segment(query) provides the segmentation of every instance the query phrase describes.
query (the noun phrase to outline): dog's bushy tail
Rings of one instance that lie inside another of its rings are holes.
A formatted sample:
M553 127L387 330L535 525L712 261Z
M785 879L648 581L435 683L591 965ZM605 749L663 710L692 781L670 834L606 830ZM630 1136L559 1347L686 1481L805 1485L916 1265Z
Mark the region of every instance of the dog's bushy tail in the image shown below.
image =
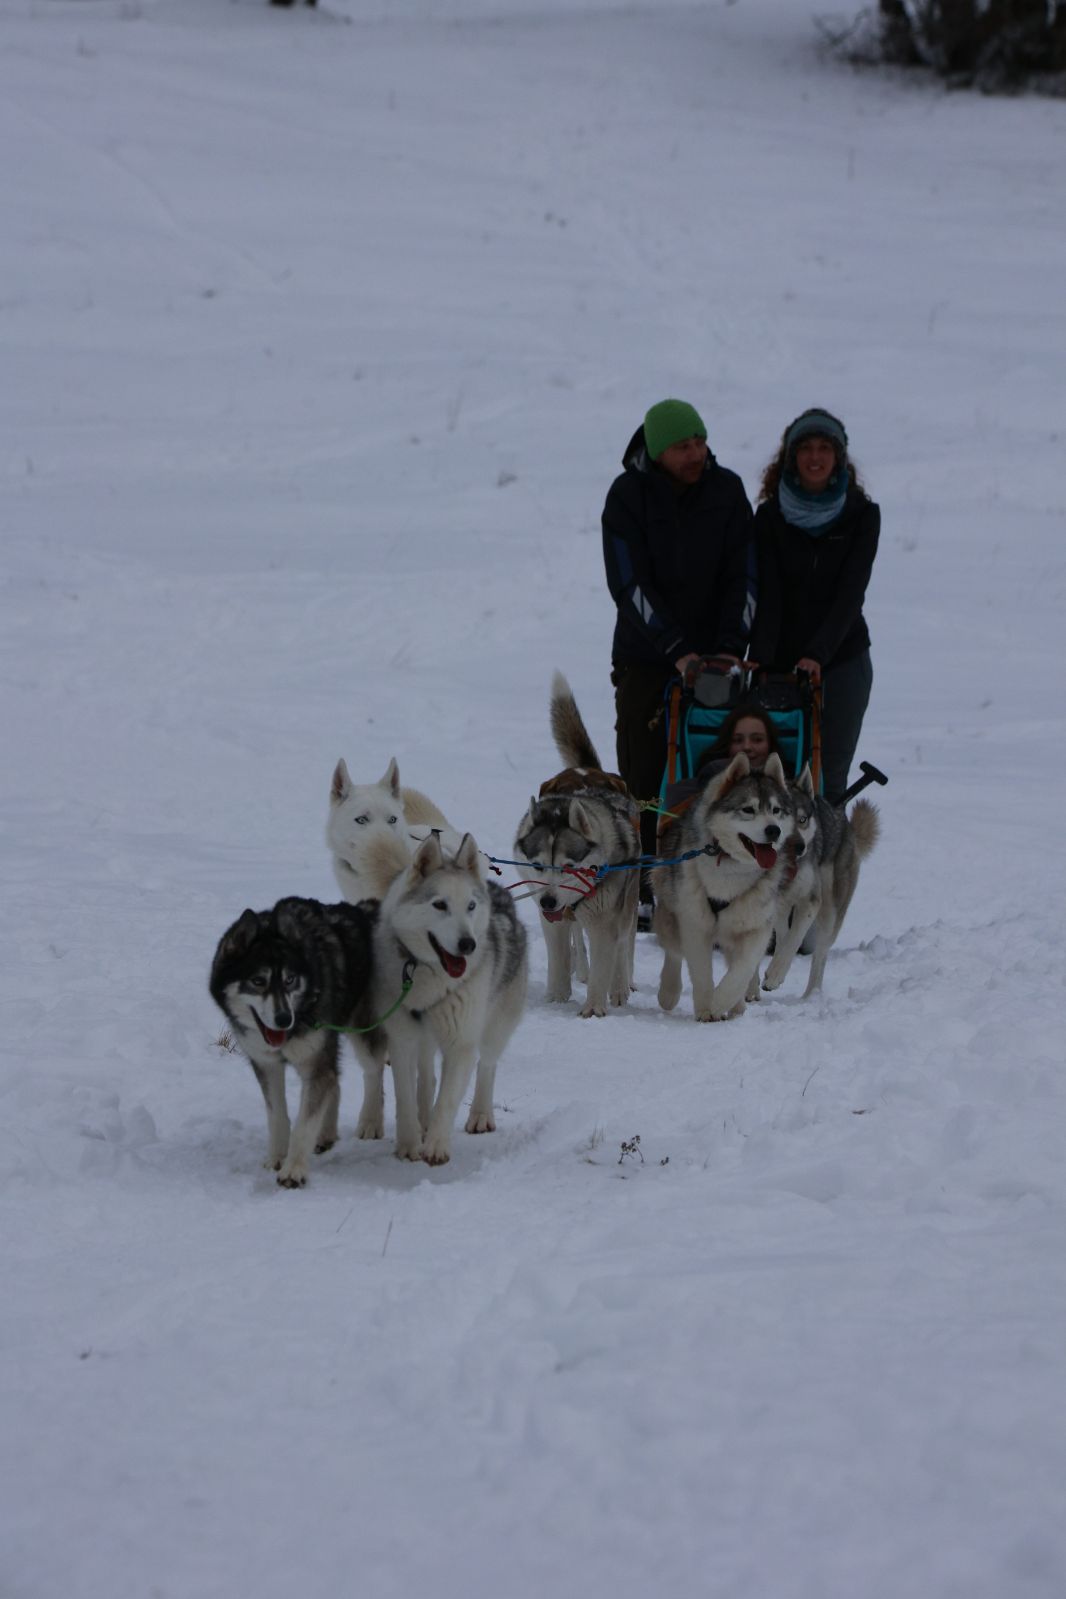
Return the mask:
M855 803L850 813L850 822L859 856L864 859L874 848L880 838L880 819L877 807L867 800L859 798Z
M569 767L601 769L601 763L585 727L568 682L561 672L556 671L553 678L550 706L551 729L558 752L565 765Z
M389 832L373 836L367 841L365 858L361 874L366 898L382 899L397 876L409 866L415 851L404 835Z
M416 789L406 787L401 790L404 809L404 818L409 825L452 830L450 823L433 801Z

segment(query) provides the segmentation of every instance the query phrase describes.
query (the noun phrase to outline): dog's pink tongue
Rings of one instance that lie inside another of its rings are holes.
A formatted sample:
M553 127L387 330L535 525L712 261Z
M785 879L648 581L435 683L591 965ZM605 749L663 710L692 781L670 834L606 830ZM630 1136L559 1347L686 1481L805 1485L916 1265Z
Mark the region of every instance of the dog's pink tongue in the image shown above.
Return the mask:
M770 869L776 864L777 852L772 846L764 843L754 845L754 852L757 863L763 869Z
M454 978L462 977L466 967L466 961L464 957L452 954L442 949L440 953L441 962L448 974Z
M287 1032L264 1028L263 1031L266 1042L272 1047L280 1047L285 1043L287 1036Z
M563 911L554 911L542 910L545 919L551 923L557 923L563 919Z

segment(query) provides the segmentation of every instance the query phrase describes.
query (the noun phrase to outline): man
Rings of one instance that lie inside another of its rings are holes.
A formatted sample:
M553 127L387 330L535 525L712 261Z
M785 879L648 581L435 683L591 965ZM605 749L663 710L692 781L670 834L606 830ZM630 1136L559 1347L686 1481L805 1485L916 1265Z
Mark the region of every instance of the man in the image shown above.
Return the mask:
M604 555L608 586L619 611L612 646L612 681L615 687L618 770L637 799L657 801L666 761L665 693L668 682L701 655L743 657L750 623L751 511L740 477L719 464L707 446L707 428L692 404L669 398L651 407L623 454L624 471L610 486L602 517ZM654 855L657 815L648 809L641 816L642 852ZM648 886L642 881L642 900L651 901Z

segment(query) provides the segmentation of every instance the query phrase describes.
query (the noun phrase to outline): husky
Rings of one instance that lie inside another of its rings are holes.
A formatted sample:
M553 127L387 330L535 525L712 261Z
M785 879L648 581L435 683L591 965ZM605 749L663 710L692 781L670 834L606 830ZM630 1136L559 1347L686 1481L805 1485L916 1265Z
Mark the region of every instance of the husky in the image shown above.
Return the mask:
M372 891L367 855L373 840L389 837L400 839L410 860L418 843L432 830L439 830L448 847L457 847L461 839L431 799L414 789L401 787L397 763L392 757L381 780L372 784L353 784L343 757L339 760L332 776L326 837L340 891L352 903L358 903Z
M660 836L660 854L665 858L690 857L658 870L655 932L665 952L658 997L663 1009L672 1010L681 995L682 957L690 970L696 1019L705 1023L743 1014L746 999L758 998L758 967L773 928L779 890L786 863L785 843L793 831L793 813L779 756L771 754L762 770L752 772L747 756L740 753L702 788L681 816L668 820ZM721 949L727 966L719 983L713 981L712 950Z
M575 963L580 976L584 932L589 942L587 993L581 1017L605 1016L608 1004L624 1007L631 991L639 885L637 869L614 870L597 879L598 868L632 862L640 855L639 811L622 778L603 770L564 675L554 673L550 705L552 736L567 768L543 783L519 824L514 851L536 872L548 867L550 879L537 896L547 949L548 965L547 1000L564 1003L571 997L571 972Z
M382 1120L381 1083L384 1036L369 1030L373 937L377 906L372 903L326 905L312 899L289 896L267 911L245 910L219 941L210 973L210 993L226 1016L238 1047L250 1062L262 1090L267 1112L268 1142L264 1165L277 1172L278 1186L296 1188L306 1184L311 1153L323 1153L337 1141L339 1100L339 1032L360 1025L367 1033L351 1035L367 1077L359 1136L382 1136L367 1130ZM302 1079L299 1112L291 1130L285 1092L285 1065L291 1065Z
M786 863L777 902L773 933L774 944L772 957L761 986L768 992L777 989L783 982L819 911L822 892L822 877L819 860L821 832L812 776L809 766L805 765L800 777L787 783L793 809L794 832L786 844Z
M471 1134L495 1131L493 1093L497 1062L522 1016L528 973L527 939L507 891L483 879L477 846L471 835L464 835L456 853L445 852L437 835L432 833L417 849L412 860L396 874L381 904L374 944L375 1000L386 1034L395 1087L398 1158L438 1165L448 1161L455 1117L477 1059L477 1081L465 1130ZM433 1060L438 1049L441 1054L440 1084L434 1098ZM386 1016L401 994L403 1002Z
M878 808L866 799L857 799L849 815L817 794L813 799L816 833L809 850L819 874L819 904L813 920L814 945L808 981L803 997L807 998L821 989L828 956L839 935L857 884L861 863L875 847L881 833Z

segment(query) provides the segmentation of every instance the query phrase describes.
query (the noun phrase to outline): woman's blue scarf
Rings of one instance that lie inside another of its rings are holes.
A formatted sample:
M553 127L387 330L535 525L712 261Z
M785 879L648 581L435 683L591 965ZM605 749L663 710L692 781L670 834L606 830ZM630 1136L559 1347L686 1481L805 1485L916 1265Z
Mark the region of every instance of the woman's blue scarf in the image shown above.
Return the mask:
M782 474L778 489L779 506L786 522L816 537L825 531L843 511L847 495L848 473L840 470L824 491L813 493L803 489L796 478L788 472Z

